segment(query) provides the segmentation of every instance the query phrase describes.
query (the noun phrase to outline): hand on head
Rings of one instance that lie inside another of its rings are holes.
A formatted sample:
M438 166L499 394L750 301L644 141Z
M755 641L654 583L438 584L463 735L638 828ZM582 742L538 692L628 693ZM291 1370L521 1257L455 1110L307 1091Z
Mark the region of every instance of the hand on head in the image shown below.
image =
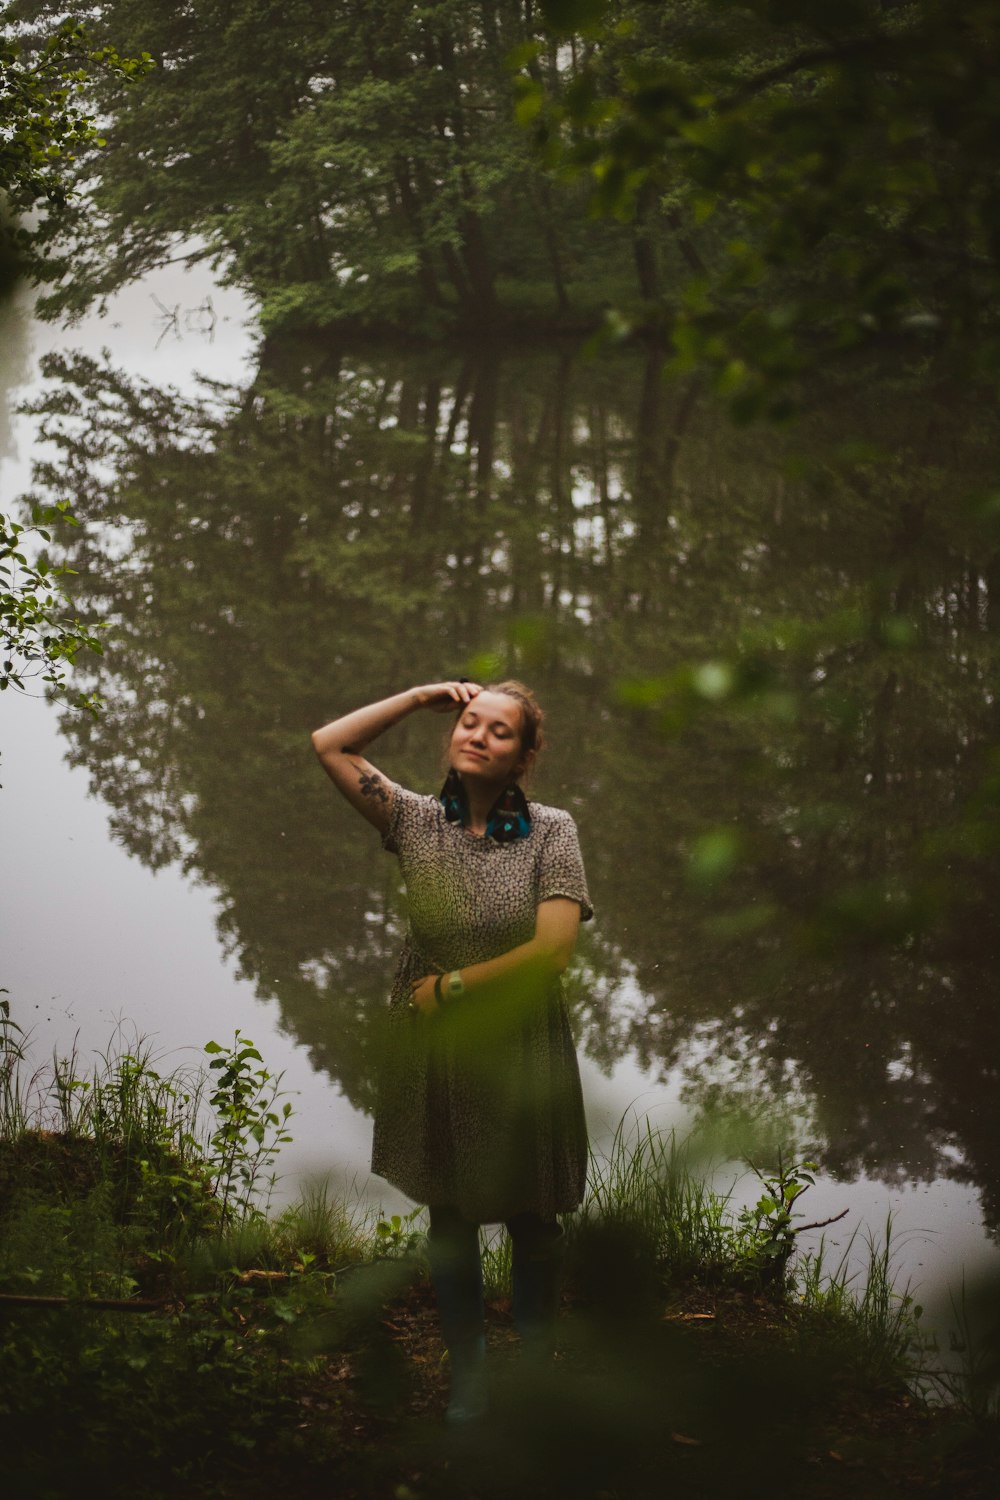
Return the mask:
M445 713L461 709L483 690L480 684L468 681L447 681L425 686L421 691L423 704L435 712Z

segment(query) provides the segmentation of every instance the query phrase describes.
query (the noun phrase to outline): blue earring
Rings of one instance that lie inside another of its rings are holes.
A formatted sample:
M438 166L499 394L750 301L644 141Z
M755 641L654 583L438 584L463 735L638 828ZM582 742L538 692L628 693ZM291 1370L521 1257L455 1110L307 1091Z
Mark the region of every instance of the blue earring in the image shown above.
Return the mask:
M493 805L487 821L486 836L491 837L498 843L510 843L525 837L531 832L531 819L528 803L523 791L518 783L514 783L505 790Z
M458 822L465 826L468 821L468 802L463 782L456 768L450 768L440 795L446 819L450 822Z

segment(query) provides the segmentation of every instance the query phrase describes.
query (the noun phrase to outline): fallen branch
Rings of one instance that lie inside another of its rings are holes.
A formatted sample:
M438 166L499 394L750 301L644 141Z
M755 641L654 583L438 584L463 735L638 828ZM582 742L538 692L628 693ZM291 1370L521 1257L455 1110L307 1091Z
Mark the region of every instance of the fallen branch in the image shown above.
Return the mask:
M42 1308L71 1307L92 1310L108 1310L133 1312L161 1311L169 1305L165 1300L137 1299L92 1298L0 1293L0 1305Z
M836 1215L826 1219L797 1227L795 1231L797 1236L807 1230L811 1230L817 1228L825 1227L842 1219L850 1212L849 1208L846 1208Z

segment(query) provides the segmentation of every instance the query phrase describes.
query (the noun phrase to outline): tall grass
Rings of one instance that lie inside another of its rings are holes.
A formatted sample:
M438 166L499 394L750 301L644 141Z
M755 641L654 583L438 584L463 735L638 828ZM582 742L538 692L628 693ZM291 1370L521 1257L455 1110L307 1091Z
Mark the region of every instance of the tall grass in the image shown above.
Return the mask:
M329 1193L325 1183L310 1186L301 1198L274 1217L254 1215L219 1226L218 1232L188 1241L179 1258L178 1272L186 1287L208 1291L223 1278L241 1273L322 1272L335 1275L374 1256L378 1241L372 1230L370 1211L359 1205L354 1209Z
M859 1232L852 1234L836 1265L827 1270L825 1240L821 1240L818 1249L803 1256L795 1271L795 1284L807 1331L816 1331L837 1343L847 1368L855 1380L873 1388L898 1387L902 1382L916 1386L921 1382L922 1362L919 1323L923 1310L915 1300L910 1280L898 1287L895 1278L892 1215L888 1215L882 1239L869 1230L864 1233L865 1261L855 1271L850 1269Z
M662 1135L648 1121L640 1122L627 1114L619 1123L608 1152L599 1156L592 1151L586 1200L569 1224L571 1246L596 1223L624 1228L644 1247L652 1264L672 1280L696 1275L707 1279L731 1270L740 1259L730 1207L731 1192L719 1194L693 1168L691 1143L679 1141L674 1131Z
M563 1252L566 1281L589 1301L611 1290L607 1282L613 1260L625 1267L630 1292L640 1297L667 1281L723 1279L745 1263L734 1220L729 1211L730 1194L719 1194L694 1172L690 1145L626 1114L619 1123L609 1149L600 1155L591 1150L586 1199L578 1211L564 1220ZM488 1297L509 1296L511 1281L511 1243L505 1230L481 1235L484 1284Z
M28 1127L28 1116L25 1100L23 1030L11 1016L9 1000L3 998L0 1002L0 1138L19 1133Z

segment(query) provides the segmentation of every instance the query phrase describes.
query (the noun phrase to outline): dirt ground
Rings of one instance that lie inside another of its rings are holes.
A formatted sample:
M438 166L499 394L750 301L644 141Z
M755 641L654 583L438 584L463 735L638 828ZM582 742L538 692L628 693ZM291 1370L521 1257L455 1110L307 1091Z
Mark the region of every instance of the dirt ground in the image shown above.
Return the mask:
M488 1500L510 1495L540 1500L641 1500L675 1494L688 1500L783 1495L795 1500L890 1500L907 1495L926 1500L993 1500L1000 1491L1000 1441L996 1428L978 1431L959 1414L928 1406L903 1390L859 1390L837 1350L804 1338L792 1311L746 1295L692 1292L666 1306L656 1320L603 1319L584 1309L567 1307L560 1320L557 1353L551 1364L539 1369L523 1356L505 1302L493 1303L487 1313L492 1409L483 1421L454 1432L443 1421L449 1379L431 1294L417 1282L387 1309L377 1338L329 1362L324 1388L317 1389L309 1419L336 1415L347 1442L335 1463L335 1492L350 1500L377 1495L407 1500L436 1496Z

